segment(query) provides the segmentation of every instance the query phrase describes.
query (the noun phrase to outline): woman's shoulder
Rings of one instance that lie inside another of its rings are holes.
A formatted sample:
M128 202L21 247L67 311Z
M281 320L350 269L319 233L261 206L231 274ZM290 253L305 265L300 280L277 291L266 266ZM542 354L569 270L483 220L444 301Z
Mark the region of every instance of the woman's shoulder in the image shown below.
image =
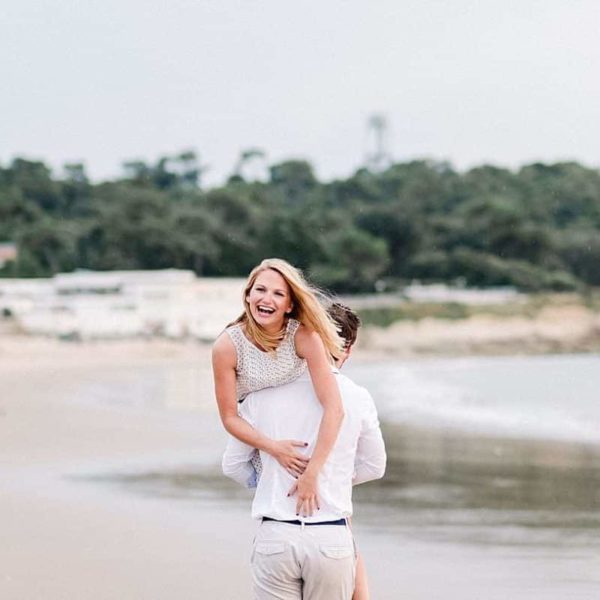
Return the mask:
M219 337L224 337L228 339L237 347L242 339L245 335L245 329L243 324L239 322L235 322L227 326L223 331Z
M239 322L234 322L227 325L216 338L215 343L219 342L223 339L227 339L231 340L235 338L242 333L242 324Z
M323 346L322 340L317 332L305 324L299 323L294 338L297 355L302 358L306 358L307 353L309 354L313 352L317 349Z
M212 351L213 357L216 357L226 359L230 357L236 358L236 348L229 331L229 327L218 336L213 344Z
M307 325L300 322L294 319L290 319L290 330L295 334L296 338L308 339L315 336L319 339L318 333Z

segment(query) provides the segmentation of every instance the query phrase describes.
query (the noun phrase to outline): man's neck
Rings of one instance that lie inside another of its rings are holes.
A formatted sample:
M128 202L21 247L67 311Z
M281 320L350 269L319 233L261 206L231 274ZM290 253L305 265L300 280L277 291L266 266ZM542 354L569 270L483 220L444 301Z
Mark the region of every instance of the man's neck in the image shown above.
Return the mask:
M335 361L335 367L339 370L341 369L343 365L346 361L348 357L347 354L344 354L341 358Z
M352 346L348 347L350 348L345 348L342 355L339 359L334 361L335 366L339 371L343 365L349 357Z

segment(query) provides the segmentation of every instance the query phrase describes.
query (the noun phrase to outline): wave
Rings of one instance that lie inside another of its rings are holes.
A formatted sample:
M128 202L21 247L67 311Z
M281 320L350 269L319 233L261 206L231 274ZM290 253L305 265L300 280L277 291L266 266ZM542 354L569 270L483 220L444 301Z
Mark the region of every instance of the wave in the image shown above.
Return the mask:
M589 442L600 442L600 405L598 401L600 386L600 358L596 356L546 356L542 357L518 357L453 359L413 361L393 361L352 366L347 374L370 390L377 404L381 420L433 428L444 427L483 434L513 437L570 440Z

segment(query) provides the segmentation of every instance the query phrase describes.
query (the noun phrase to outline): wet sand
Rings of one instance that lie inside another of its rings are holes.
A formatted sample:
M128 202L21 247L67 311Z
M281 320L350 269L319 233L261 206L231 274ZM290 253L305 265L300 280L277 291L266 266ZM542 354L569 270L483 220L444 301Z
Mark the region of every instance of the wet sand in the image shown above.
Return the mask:
M0 371L1 398L0 403L0 464L2 468L0 507L2 542L0 546L0 597L4 600L58 600L82 598L86 600L219 597L243 598L250 583L246 567L253 526L244 510L223 509L217 505L171 504L162 500L117 493L109 487L81 484L81 473L138 469L150 464L163 468L206 455L207 448L222 445L223 439L214 410L197 410L193 413L145 410L124 406L107 406L72 395L81 383L101 377L105 367L135 369L139 357L128 347L128 356L114 356L115 349L103 348L105 355L93 357L100 348L86 350L57 347L53 353L38 357L38 361L17 364L15 360L3 362ZM147 351L143 363L165 360L163 348ZM204 351L191 359L207 358Z
M212 598L227 599L251 598L248 562L254 526L249 517L250 495L219 476L218 461L224 438L214 405L208 367L208 349L202 346L162 343L89 344L77 345L46 342L3 351L0 339L0 531L0 597L4 600L42 599L133 600ZM357 489L355 531L369 570L373 597L380 600L441 598L535 600L592 599L600 593L598 463L596 450L578 445L497 440L386 426L390 466L386 480Z

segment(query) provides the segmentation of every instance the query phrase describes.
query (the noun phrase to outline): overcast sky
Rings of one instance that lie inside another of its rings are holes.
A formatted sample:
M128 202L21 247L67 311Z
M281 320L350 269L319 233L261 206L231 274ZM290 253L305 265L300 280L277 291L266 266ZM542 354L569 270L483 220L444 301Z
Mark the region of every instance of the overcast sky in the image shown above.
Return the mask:
M57 169L65 162L83 160L94 179L116 176L124 159L141 158L152 161L159 156L194 147L209 166L208 183L219 183L232 169L240 150L255 145L267 150L269 162L298 157L310 159L322 179L348 175L362 163L368 146L366 120L374 112L384 113L390 121L389 150L396 161L425 157L450 161L461 169L486 162L512 166L536 160L574 159L593 166L600 166L600 1L592 0L242 0L21 0L3 3L0 19L0 162L5 164L16 155L42 159Z

